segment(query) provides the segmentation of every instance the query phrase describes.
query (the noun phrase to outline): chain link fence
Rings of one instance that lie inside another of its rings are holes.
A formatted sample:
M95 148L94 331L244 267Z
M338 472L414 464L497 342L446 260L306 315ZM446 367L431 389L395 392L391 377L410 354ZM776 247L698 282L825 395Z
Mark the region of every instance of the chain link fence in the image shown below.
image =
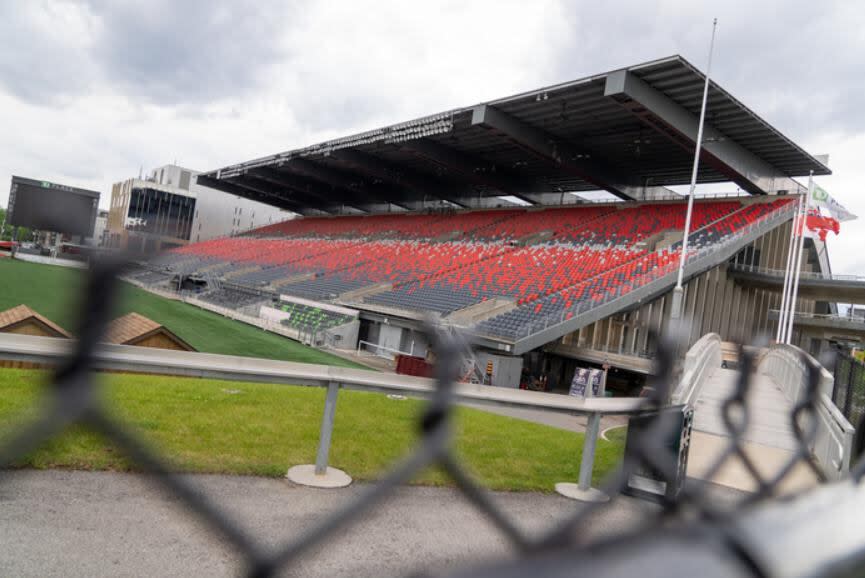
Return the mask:
M836 352L834 372L834 385L832 400L849 422L857 427L857 434L854 446L854 455L859 455L865 448L865 438L862 434L865 416L865 364L846 352L840 350Z
M732 461L743 465L756 484L757 490L745 496L733 509L718 506L704 485L686 485L675 495L660 495L660 509L638 521L636 530L616 538L613 546L584 543L580 529L619 498L633 474L647 471L673 485L678 477L679 457L670 451L669 439L678 433L675 413L657 410L670 398L675 346L661 338L656 359L656 374L651 378L645 416L654 416L641 426L642 434L629 443L620 468L599 487L612 498L611 502L578 504L566 519L538 535L525 533L467 471L454 451L454 388L461 364L470 346L457 332L428 328L438 361L434 369L437 386L417 424L421 437L409 456L381 474L378 482L364 487L357 498L313 526L300 537L275 550L266 547L216 503L198 492L137 434L107 411L104 401L97 393L93 369L94 355L120 288L118 276L125 266L121 261L104 259L92 264L83 301L78 343L74 352L55 370L50 400L41 416L3 443L0 452L0 482L8 466L73 425L84 425L114 442L138 467L150 473L160 486L244 559L247 576L264 577L291 570L301 556L330 539L389 498L400 485L428 466L442 469L469 503L486 517L511 545L518 557L484 567L472 568L458 575L487 576L553 576L576 575L610 576L645 570L644 575L693 575L694 559L702 547L709 547L723 564L733 564L743 575L770 576L776 573L752 546L753 537L736 525L739 518L757 504L778 498L780 484L802 463L821 481L824 474L809 450L815 437L820 367L808 359L808 381L790 416L797 443L796 449L772 476L764 476L745 449L742 436L748 426L750 413L747 398L755 365L754 353L741 349L741 371L733 394L723 405L722 415L730 441L707 470L707 480ZM665 549L654 574L638 563L640 545L672 525L701 528L694 532L685 531ZM725 568L704 557L703 568ZM615 547L616 557L603 556Z

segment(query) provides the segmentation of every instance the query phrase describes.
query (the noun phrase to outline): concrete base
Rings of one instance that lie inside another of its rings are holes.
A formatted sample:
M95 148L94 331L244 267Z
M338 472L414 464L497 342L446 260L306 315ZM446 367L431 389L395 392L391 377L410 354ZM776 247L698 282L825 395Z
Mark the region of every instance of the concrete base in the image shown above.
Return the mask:
M581 490L577 484L573 483L557 483L554 490L559 494L568 498L585 502L591 502L600 503L609 501L610 497L599 490L590 487L585 490Z
M297 484L311 487L324 488L338 488L345 487L351 484L352 478L343 471L332 467L328 467L325 474L321 475L315 475L315 465L299 465L290 468L287 473L287 479Z

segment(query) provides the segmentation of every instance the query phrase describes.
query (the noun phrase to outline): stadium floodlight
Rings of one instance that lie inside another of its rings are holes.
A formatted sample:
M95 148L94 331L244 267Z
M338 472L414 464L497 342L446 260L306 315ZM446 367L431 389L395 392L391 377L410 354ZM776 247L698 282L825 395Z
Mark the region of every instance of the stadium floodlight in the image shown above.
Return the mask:
M707 99L710 82L710 76L714 43L717 26L717 17L713 21L713 26L709 50L698 130L688 199L685 225L680 257L680 261L676 286L673 292L673 299L671 309L671 318L680 319L682 315L683 301L683 286L684 272L687 259L688 241L693 210L696 183L699 166L699 158L701 149L707 104Z

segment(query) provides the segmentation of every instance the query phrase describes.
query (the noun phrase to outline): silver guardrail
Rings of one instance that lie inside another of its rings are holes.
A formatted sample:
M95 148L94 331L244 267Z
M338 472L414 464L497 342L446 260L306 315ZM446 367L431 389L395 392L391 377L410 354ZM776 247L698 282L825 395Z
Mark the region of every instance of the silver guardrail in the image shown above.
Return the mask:
M236 356L108 344L100 344L93 358L95 368L106 370L293 385L324 387L327 391L314 472L327 484L328 458L333 430L338 392L342 388L421 397L433 397L436 392L436 382L432 379L347 368ZM590 420L598 420L605 415L636 415L647 409L649 400L642 398L586 398L465 383L453 384L453 394L456 400L496 406L524 408L574 415L588 415ZM75 340L0 333L0 359L53 366L74 352ZM590 478L594 462L594 451L591 456L583 456L581 468L587 467L590 471L581 473L580 478ZM585 448L594 449L597 441L587 432Z

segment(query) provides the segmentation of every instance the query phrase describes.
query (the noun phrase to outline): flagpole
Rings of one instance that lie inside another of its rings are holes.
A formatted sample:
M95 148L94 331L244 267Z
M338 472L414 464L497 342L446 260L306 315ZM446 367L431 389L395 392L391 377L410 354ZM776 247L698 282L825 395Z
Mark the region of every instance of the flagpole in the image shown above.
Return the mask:
M799 249L798 251L794 278L792 286L792 292L789 305L789 314L787 330L784 343L790 344L794 322L797 295L802 263L802 259L804 247L805 230L807 226L807 216L810 206L810 202L813 189L813 171L810 171L808 188L805 205L802 217L801 230L798 245Z
M789 279L786 285L785 290L786 294L783 298L783 307L781 312L780 335L780 342L785 344L787 339L788 323L791 313L790 300L792 292L795 273L796 264L801 258L799 250L799 237L803 231L805 211L805 206L807 195L807 188L805 193L800 196L793 224L792 235L792 243L789 256L790 262Z
M702 99L702 103L693 164L687 208L684 232L680 257L680 261L676 286L673 293L673 299L671 309L671 318L680 319L682 315L683 297L683 281L688 249L688 240L692 217L696 183L699 165L699 160L702 143L708 92L710 84L710 78L713 50L717 25L717 18L714 18Z
M788 244L787 263L785 269L785 273L781 303L779 309L779 318L776 333L776 342L780 343L785 332L787 315L787 307L794 260L793 255L795 248L794 242L796 237L796 229L799 222L805 195L801 195L797 201L796 210L791 225L790 237Z

